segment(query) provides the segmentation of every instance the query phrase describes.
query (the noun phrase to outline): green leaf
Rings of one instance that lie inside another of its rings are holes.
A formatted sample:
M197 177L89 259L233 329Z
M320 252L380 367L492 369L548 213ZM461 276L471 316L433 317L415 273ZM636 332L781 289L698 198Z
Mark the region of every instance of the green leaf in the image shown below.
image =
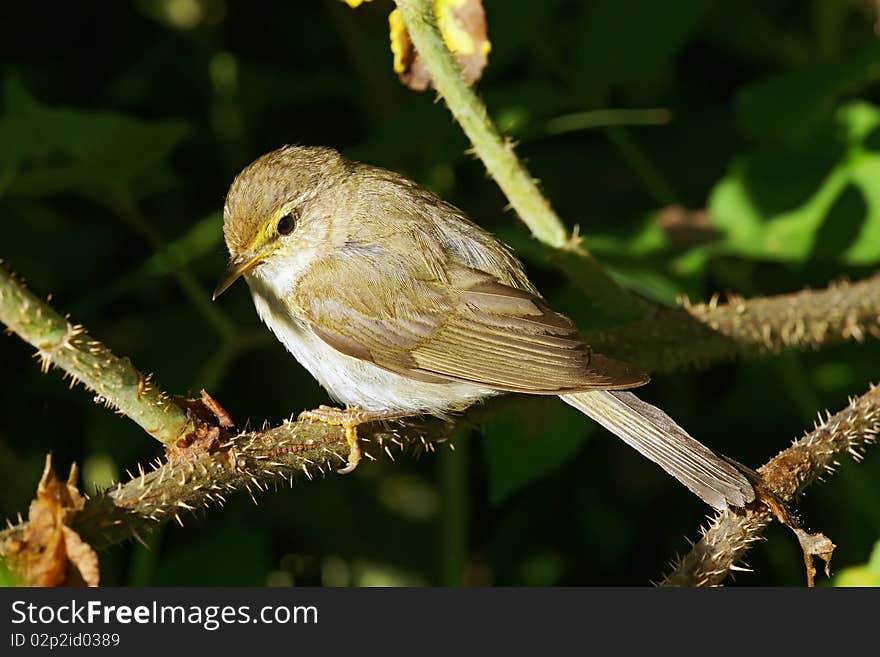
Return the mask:
M172 177L165 164L171 153L189 131L185 123L178 121L144 121L113 113L99 113L43 105L31 97L16 78L9 77L4 84L5 111L0 117L0 172L11 177L5 187L6 193L29 196L40 196L59 193L73 193L107 203L114 195L122 193L131 199L145 196L169 185Z
M588 235L587 242L588 248L615 278L619 282L627 288L648 299L661 304L674 305L679 297L699 295L706 261L706 251L696 246L684 252L670 244L656 215L652 213L644 219L639 229L623 238L598 234Z
M20 585L19 584L10 572L6 562L0 557L0 588L6 588Z
M491 502L497 505L526 485L553 471L574 457L594 425L576 410L554 398L526 397L515 409L492 418L484 427L484 445L489 467L489 497Z
M870 556L869 560L866 564L844 568L833 578L833 585L837 587L880 587L880 540L875 545Z
M746 258L799 262L811 259L829 260L851 265L868 265L880 261L880 188L876 183L880 178L880 154L868 148L870 136L880 125L880 110L873 105L857 102L842 107L808 147L762 150L735 160L727 173L713 190L709 203L713 224L724 235L717 245L717 251Z

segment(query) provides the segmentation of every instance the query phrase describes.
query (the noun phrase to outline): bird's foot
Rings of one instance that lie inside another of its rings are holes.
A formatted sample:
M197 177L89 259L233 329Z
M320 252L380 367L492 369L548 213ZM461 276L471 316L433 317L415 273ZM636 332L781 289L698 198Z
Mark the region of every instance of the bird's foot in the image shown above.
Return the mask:
M393 411L379 411L356 408L349 408L343 409L322 405L315 409L302 412L298 417L299 421L319 422L333 426L340 426L344 429L346 442L349 446L349 454L346 466L337 471L342 474L347 474L355 470L362 457L362 453L357 432L357 427L362 424L366 424L377 421L393 419L404 417L405 413Z

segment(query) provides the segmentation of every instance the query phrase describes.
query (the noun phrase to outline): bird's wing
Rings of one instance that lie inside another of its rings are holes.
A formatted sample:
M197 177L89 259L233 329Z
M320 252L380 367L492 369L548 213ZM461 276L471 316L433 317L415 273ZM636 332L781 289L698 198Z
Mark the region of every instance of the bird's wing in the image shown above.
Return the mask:
M631 388L648 382L648 376L626 364L591 352L569 319L551 310L541 298L531 292L505 285L488 273L456 263L446 263L440 276L423 271L396 271L392 265L363 267L352 280L357 280L357 291L338 289L339 267L351 266L350 262L324 262L303 276L293 298L317 336L344 354L374 363L381 368L424 382L467 382L498 390L539 394L555 394L586 390Z

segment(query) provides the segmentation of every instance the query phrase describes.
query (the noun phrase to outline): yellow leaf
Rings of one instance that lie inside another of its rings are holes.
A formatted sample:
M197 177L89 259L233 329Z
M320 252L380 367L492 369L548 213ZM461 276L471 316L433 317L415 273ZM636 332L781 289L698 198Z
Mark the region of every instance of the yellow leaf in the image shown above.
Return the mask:
M407 67L406 59L411 51L412 46L400 10L396 9L390 13L388 18L389 22L391 50L393 55L393 68L394 72L400 75L406 71Z
M472 84L480 78L488 60L491 44L488 39L485 12L481 0L434 0L434 9L440 31L446 45L457 61L468 84ZM422 91L431 87L431 78L414 48L399 10L395 9L389 16L390 41L393 58L393 68L404 84L417 91Z
M451 53L465 55L477 55L486 58L491 50L491 44L486 37L485 26L485 18L481 3L475 3L471 0L435 0L435 12L441 33L447 46Z

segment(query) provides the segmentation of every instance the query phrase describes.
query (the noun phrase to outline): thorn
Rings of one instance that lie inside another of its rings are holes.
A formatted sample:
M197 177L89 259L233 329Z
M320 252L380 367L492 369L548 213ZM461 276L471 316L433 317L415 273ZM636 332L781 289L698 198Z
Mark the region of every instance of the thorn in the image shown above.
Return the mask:
M741 566L737 565L733 565L729 566L730 571L747 572L754 572L753 569L745 565Z
M134 539L138 542L145 548L149 550L150 548L146 542L140 535L134 527L132 527L131 532Z

